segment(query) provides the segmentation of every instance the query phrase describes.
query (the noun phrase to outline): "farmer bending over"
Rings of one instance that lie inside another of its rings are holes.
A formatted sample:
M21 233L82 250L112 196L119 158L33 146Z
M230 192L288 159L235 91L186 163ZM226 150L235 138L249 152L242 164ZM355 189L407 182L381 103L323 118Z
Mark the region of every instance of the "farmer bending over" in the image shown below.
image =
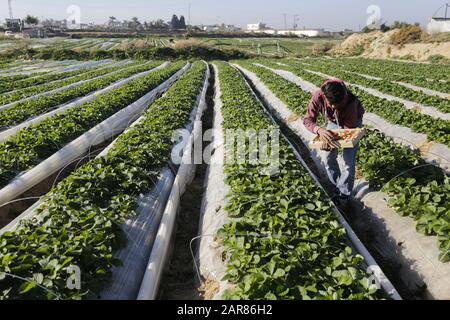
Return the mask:
M340 168L337 160L338 152L333 133L328 130L337 129L353 129L361 127L364 113L364 109L358 98L350 91L347 88L344 82L340 80L327 80L317 92L313 96L308 108L307 114L304 119L304 124L307 129L319 136L322 143L322 148L325 152L324 160L328 176L330 180L336 188L336 196L338 200L347 200L351 194L353 189L355 177L356 157L358 151L358 147L343 150L344 167ZM318 115L323 114L327 122L326 128L321 126L317 123Z

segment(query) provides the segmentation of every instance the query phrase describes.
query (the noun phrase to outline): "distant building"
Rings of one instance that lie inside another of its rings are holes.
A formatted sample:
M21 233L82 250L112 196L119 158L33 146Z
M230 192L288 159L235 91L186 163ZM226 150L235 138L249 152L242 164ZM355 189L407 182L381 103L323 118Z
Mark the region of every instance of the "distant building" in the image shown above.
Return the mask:
M266 24L261 22L254 24L247 24L247 31L252 32L254 32L266 30L268 29Z
M75 20L70 20L68 21L67 22L67 28L70 29L80 29L81 25L80 23L79 23Z
M202 26L202 30L209 33L216 32L218 32L220 27L217 25L208 25L206 26Z
M15 32L19 32L22 28L23 27L21 19L7 19L9 18L5 19L5 24L6 30L12 31Z
M217 32L232 33L238 32L242 31L242 29L233 25L226 25L222 24L224 25L211 25L201 26L201 30L202 30L209 33Z
M227 32L233 33L242 31L242 29L238 27L237 27L234 25L225 25L224 27L224 31Z
M48 19L41 22L43 27L51 29L62 30L66 30L67 28L67 20L58 20Z
M446 18L442 17L443 18L436 17L432 17L427 27L427 31L430 33L449 32L450 32L450 18Z
M47 32L45 28L41 28L36 27L32 28L24 28L22 31L22 37L25 38L46 38L47 36Z
M105 25L108 27L114 29L121 29L123 27L123 23L119 21L117 21L113 20L115 21L110 21Z
M319 37L330 36L331 34L330 32L326 31L323 29L301 29L299 30L280 30L279 29L278 34L285 35L291 35L303 37Z
M311 29L289 30L278 30L267 28L259 30L249 30L247 29L246 33L261 33L271 35L284 35L288 36L309 37L324 37L331 36L331 33L322 29Z

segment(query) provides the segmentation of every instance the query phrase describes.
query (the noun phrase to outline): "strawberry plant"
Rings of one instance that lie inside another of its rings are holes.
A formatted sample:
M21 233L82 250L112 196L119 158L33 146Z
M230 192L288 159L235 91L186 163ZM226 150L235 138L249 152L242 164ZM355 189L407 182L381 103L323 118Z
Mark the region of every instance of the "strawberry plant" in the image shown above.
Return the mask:
M7 83L13 83L16 81L26 80L27 79L33 76L34 75L30 75L20 74L18 75L7 76L5 75L0 75L0 86L2 86L6 84ZM39 73L39 75L44 75L47 73Z

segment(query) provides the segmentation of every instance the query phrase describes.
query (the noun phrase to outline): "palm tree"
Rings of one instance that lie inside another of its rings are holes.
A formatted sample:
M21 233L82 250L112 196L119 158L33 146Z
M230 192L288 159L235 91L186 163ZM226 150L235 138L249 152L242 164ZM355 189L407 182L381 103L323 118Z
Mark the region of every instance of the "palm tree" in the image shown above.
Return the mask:
M173 14L170 25L173 30L179 29L179 26L180 22L177 16L178 15Z
M132 17L132 25L135 30L139 29L138 28L141 24L138 18L139 17Z
M110 28L114 28L115 24L114 24L117 19L115 18L117 17L111 16L109 18L108 25Z

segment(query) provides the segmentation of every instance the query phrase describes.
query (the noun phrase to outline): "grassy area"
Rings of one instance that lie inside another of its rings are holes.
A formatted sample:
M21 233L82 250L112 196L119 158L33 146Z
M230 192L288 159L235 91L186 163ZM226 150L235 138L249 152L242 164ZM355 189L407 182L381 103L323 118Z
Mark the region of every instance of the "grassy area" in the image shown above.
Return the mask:
M304 56L322 54L333 45L339 42L339 40L329 39L306 39L284 38L190 38L187 40L192 40L198 42L202 42L210 48L221 50L239 50L252 55L279 56ZM94 38L72 39L60 38L38 39L30 39L26 41L29 48L38 48L65 49L81 51L106 50L118 49L127 52L130 50L140 50L171 47L176 47L178 42L183 42L187 38L173 37L158 37L153 36L144 38L123 38L119 39L111 38ZM18 43L25 42L23 40L12 43L8 41L0 39L1 51L19 47ZM9 45L1 46L2 42Z
M300 39L288 38L290 39L282 38L202 38L203 41L220 48L233 48L254 54L271 55L284 55L307 56L313 54L315 48L328 44L336 44L340 42L340 40L328 39Z

